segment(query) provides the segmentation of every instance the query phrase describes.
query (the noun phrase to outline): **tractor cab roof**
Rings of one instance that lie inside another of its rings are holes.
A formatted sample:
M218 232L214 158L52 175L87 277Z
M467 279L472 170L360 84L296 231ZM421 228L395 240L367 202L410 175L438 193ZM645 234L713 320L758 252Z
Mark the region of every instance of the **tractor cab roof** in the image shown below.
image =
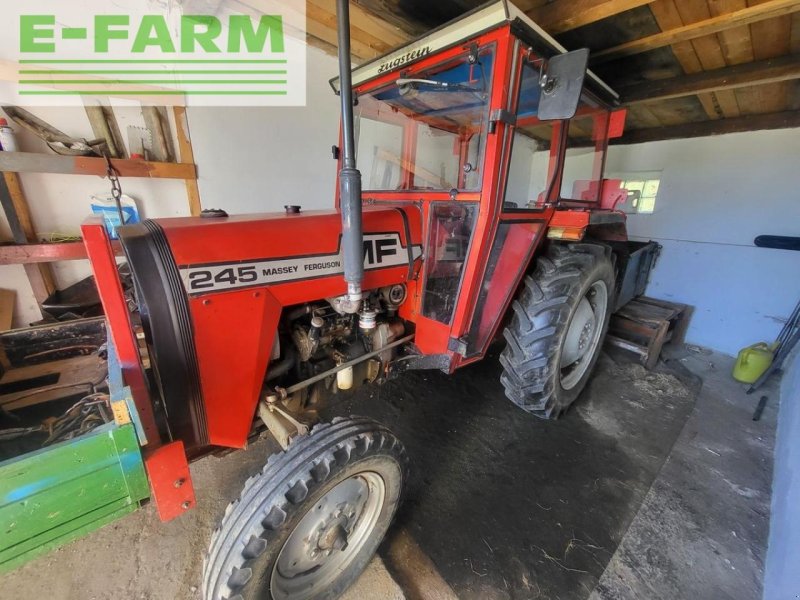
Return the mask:
M554 55L567 52L565 48L531 19L521 10L507 0L498 0L479 7L437 28L402 47L377 58L354 69L352 75L353 88L380 76L409 66L424 58L462 43L481 34L510 24L512 33L533 48L540 55L548 58ZM587 74L586 85L602 98L612 104L617 103L619 97L617 93L590 70ZM329 80L335 92L339 93L339 76Z

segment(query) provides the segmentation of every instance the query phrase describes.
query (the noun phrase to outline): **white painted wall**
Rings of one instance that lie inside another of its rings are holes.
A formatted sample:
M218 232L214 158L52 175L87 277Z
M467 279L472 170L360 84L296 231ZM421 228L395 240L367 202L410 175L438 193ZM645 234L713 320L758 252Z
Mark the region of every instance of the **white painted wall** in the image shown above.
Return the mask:
M334 207L336 163L332 158L331 147L338 143L339 120L338 99L329 85L328 80L337 74L338 66L337 59L309 45L307 63L307 106L294 108L189 108L188 115L196 162L199 169L199 181L202 203L205 208L221 208L231 213L246 213L282 210L284 205L298 204L307 209Z
M695 309L687 341L731 354L752 343L774 339L800 296L800 253L753 247L753 239L760 234L800 236L800 128L735 134L713 137L612 147L607 160L607 172L662 171L661 185L654 215L630 215L628 226L632 239L657 240L664 247L646 292L651 296L693 305Z
M310 46L308 52L308 107L299 108L189 108L188 116L199 176L202 206L223 208L231 214L282 210L285 204L299 204L309 209L333 206L336 166L329 148L338 141L338 101L327 81L337 73L337 60ZM89 213L90 195L109 192L108 181L97 177L25 174L22 181L39 237L46 240L53 234L79 235L79 225ZM188 206L184 182L169 180L122 179L123 191L136 200L143 217L163 217L188 215ZM0 266L0 288L17 290L14 326L21 327L41 318L22 265ZM68 134L80 137L90 135L91 129L83 108L36 108L31 112ZM65 287L90 274L87 260L53 263L59 287ZM115 110L124 138L129 125L144 126L139 109L132 107ZM50 152L39 139L15 127L21 151ZM0 241L10 241L12 236L0 210Z
M764 579L764 600L780 600L800 598L800 514L797 508L800 504L800 446L796 443L800 432L800 348L796 348L785 362L781 390L772 493L771 523Z

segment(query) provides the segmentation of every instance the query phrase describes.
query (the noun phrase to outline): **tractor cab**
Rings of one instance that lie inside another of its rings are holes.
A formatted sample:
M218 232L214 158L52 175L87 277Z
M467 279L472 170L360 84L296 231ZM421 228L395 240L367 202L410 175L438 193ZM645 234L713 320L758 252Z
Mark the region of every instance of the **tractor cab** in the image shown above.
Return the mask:
M609 136L621 135L623 112L613 110L618 96L587 69L588 50L568 52L513 5L503 1L481 7L469 15L353 72L355 146L358 167L362 175L362 205L371 206L414 204L418 209L425 234L423 274L411 284L414 299L407 318L417 323L416 345L426 354L449 354L451 369L483 356L534 252L543 237L580 240L602 211L605 221L625 222L622 214L610 211L626 195L617 182L603 181L603 166ZM331 83L338 91L338 78Z

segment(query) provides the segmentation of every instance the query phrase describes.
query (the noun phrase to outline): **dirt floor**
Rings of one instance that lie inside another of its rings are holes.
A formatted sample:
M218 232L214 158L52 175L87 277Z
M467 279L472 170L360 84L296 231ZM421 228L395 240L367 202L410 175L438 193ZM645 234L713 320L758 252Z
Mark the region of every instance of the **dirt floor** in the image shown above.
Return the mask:
M516 408L503 397L496 355L451 377L434 371L411 373L401 379L345 397L331 407L330 413L370 415L390 426L406 444L412 463L412 477L392 537L406 537L430 566L431 574L463 599L575 599L658 598L712 598L718 582L742 591L723 596L742 600L760 585L760 568L766 542L774 408L768 407L761 424L743 426L750 400L730 399L734 393L710 376L713 386L702 386L678 358L650 373L627 359L603 355L588 389L567 416L556 422L542 422ZM199 598L200 569L208 538L223 508L271 449L261 441L244 452L221 458L206 458L192 467L200 507L173 523L159 523L151 506L68 546L39 559L0 579L1 598L189 600ZM398 563L396 550L388 544L346 598L368 600L403 598L399 580L408 598L431 598L429 581L415 587ZM697 552L713 555L697 563L715 571L703 589L704 572L682 587L674 579L685 579ZM703 441L706 422L721 418L710 431L728 435L725 441ZM662 488L682 492L672 504L652 498ZM700 443L708 459L726 459L709 465L686 449ZM728 481L727 489L699 484L713 477ZM718 569L713 556L730 560L734 569ZM727 520L736 537L723 536L720 527ZM670 521L658 524L659 512L685 522ZM705 357L691 367L702 370L711 361ZM672 510L676 505L691 508L687 516ZM420 567L411 568L412 577L423 581ZM681 544L681 553L673 555L665 548ZM732 409L720 411L715 403L727 403ZM727 376L727 365L718 369L719 377ZM743 474L736 464L744 461L747 473Z
M506 399L499 383L500 367L494 356L451 377L437 372L416 372L377 389L348 398L333 410L371 416L390 425L407 446L413 464L412 478L398 524L408 530L461 599L540 598L586 598L591 593L628 528L692 410L699 382L685 373L684 382L664 370L649 374L640 365L603 356L586 392L570 412L558 421L541 421L521 411Z

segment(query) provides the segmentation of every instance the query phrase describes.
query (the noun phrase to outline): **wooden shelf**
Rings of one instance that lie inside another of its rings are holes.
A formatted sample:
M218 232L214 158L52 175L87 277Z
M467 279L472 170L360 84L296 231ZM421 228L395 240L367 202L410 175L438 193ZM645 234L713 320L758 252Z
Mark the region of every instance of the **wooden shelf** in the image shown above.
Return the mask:
M0 245L0 265L19 264L44 263L65 260L79 260L88 258L83 242L82 241L68 242L33 244L18 244ZM120 256L124 254L119 241L112 241L112 247L116 255Z
M107 166L105 158L22 152L0 152L0 172L41 173L106 176ZM191 163L170 163L123 159L112 159L112 163L122 177L158 178L188 180L195 180L197 176L196 166Z

